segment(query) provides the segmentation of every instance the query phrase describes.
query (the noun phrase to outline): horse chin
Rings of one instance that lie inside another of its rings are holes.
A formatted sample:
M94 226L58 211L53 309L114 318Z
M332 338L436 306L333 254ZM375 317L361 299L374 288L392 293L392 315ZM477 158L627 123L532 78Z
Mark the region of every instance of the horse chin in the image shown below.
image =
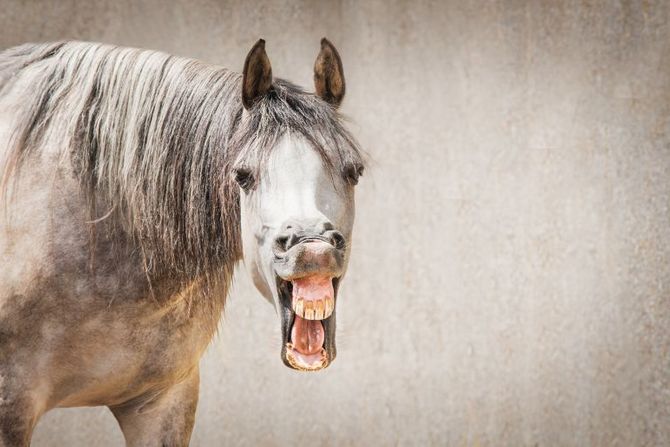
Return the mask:
M279 293L280 311L282 331L282 344L281 357L284 364L289 368L300 371L317 371L328 367L336 357L335 338L335 309L331 309L327 318L318 319L311 314L308 319L303 311L301 316L296 314L293 303L294 282L277 277L277 289ZM332 278L333 302L337 293L338 278Z

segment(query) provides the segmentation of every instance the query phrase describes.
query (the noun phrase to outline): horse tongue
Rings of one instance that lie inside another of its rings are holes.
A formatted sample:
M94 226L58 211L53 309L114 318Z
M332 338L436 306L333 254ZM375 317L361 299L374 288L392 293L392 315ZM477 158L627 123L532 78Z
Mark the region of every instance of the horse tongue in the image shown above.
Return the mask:
M304 319L296 315L291 333L291 340L295 350L304 355L309 355L318 353L323 348L324 338L324 329L321 321L317 320L310 320Z

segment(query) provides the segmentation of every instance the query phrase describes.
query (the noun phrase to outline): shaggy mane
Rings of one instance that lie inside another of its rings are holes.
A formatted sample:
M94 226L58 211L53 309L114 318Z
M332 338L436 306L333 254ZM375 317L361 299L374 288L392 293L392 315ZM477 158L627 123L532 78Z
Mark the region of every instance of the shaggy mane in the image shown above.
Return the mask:
M30 79L29 87L22 90L22 100L1 179L4 191L10 178L18 176L24 161L46 143L63 148L63 160L71 165L89 202L92 232L99 221L110 221L135 240L143 255L147 275L151 278L167 273L189 280L223 269L229 279L235 262L241 258L239 187L232 181L234 168L244 166L262 177L268 154L286 132L302 135L318 151L332 175L339 175L348 165L363 165L358 145L342 125L336 110L320 99L283 80L275 80L271 92L247 112L243 112L241 97L241 75L223 68L160 52L81 42L60 42L47 44L29 44L7 50L0 54L0 99L9 94L22 79Z

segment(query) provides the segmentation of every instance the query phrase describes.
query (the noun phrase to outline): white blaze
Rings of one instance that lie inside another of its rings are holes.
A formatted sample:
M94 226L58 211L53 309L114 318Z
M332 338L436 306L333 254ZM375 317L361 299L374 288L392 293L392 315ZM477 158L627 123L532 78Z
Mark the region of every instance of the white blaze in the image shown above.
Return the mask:
M328 221L349 240L354 218L353 190L343 179L340 173L331 174L325 166L321 155L301 137L287 135L281 139L270 155L267 168L255 189L248 194L242 193L242 228L245 262L257 287L268 299L275 295L272 246L272 242L281 230L282 225L289 220L300 222Z

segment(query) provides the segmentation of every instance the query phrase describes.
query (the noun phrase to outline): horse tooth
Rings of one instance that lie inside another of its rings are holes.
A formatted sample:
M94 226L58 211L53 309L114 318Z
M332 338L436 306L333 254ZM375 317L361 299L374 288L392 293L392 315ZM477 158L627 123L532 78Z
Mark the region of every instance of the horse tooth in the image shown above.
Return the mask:
M334 302L332 298L331 297L327 297L325 301L325 305L324 318L328 318L333 312L334 308Z
M314 318L314 311L313 302L309 301L305 303L304 318L309 320L313 320Z
M298 316L303 317L304 317L304 301L301 297L295 301L294 306L294 311Z
M315 317L316 320L322 320L324 317L325 310L324 308L324 304L323 300L319 300L314 304L316 304Z

